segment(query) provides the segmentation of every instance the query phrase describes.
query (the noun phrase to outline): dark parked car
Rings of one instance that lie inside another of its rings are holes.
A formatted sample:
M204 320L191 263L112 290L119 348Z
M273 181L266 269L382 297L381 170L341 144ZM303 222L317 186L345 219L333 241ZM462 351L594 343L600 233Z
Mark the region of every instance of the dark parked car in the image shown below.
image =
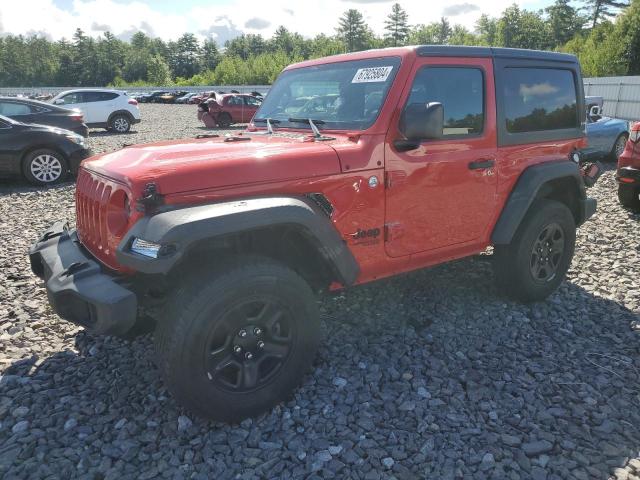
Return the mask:
M180 104L187 104L191 98L198 95L198 93L192 92L184 95L178 98L176 98L175 103Z
M155 91L145 95L141 95L138 99L138 102L143 103L158 103L161 96L168 95L172 92L164 91Z
M71 131L48 126L22 123L0 115L0 176L18 176L22 175L30 182L37 185L55 184L64 180L69 173L76 174L81 160L91 155L86 146L84 137Z
M159 96L155 99L156 103L160 103L171 104L175 103L177 99L185 95L188 92L182 91L176 91L174 92L170 92L164 95Z
M260 106L262 102L260 98L245 94L222 94L216 96L216 100L208 104L208 113L210 117L219 127L226 128L233 124L249 122ZM207 127L212 128L213 124L202 116L206 112L200 108L198 110L198 119L203 121Z
M0 115L2 115L23 123L33 123L57 127L72 131L85 137L88 137L88 128L84 121L84 116L82 112L34 100L24 98L0 97Z

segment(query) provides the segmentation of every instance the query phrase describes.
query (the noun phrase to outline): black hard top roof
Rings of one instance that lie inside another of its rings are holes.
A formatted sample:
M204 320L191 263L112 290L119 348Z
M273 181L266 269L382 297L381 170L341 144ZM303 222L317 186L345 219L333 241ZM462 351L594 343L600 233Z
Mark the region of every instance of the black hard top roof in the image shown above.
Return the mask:
M563 53L546 51L522 49L494 47L458 46L428 45L416 47L416 51L419 56L476 57L484 57L507 58L540 61L553 61L560 62L577 63L577 59L574 55Z

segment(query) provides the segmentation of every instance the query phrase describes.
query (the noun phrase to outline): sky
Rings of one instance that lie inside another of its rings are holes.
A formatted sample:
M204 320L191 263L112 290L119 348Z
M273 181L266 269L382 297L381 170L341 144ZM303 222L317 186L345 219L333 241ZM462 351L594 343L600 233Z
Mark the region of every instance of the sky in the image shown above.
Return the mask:
M361 11L370 27L377 33L382 33L385 19L396 0L254 0L0 0L0 34L40 34L52 39L70 38L77 27L96 37L108 30L120 38L127 40L138 30L166 40L174 40L187 31L201 38L212 38L220 44L243 33L261 34L268 38L280 24L307 37L312 37L320 33L334 35L339 16L350 7ZM471 28L482 13L497 16L515 0L403 0L399 2L408 13L410 24L429 23L445 15L450 21ZM543 8L553 0L516 0L521 7L531 9Z

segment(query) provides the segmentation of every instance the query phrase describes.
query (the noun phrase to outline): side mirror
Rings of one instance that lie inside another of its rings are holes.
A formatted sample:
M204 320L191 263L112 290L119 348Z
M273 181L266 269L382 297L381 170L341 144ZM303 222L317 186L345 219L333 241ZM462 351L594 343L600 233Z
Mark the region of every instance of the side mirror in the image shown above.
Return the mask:
M56 105L62 105L64 103L63 99L57 99L52 102Z
M408 140L414 142L427 139L439 139L443 137L444 119L444 108L442 104L438 102L431 102L429 103L413 103L408 105L402 114L400 121L400 130Z

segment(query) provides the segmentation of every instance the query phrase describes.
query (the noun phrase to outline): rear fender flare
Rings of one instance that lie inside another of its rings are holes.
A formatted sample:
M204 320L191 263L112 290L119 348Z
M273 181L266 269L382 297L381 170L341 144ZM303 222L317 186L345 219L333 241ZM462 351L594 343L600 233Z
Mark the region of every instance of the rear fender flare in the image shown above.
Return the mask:
M492 245L506 245L510 243L529 208L538 195L543 185L553 180L568 178L572 179L575 183L580 196L580 200L584 200L586 196L584 183L577 164L571 161L565 161L551 162L534 165L528 168L521 174L506 203L491 235ZM587 215L584 209L584 201L577 202L579 211L576 220L576 225L582 224L586 219Z

